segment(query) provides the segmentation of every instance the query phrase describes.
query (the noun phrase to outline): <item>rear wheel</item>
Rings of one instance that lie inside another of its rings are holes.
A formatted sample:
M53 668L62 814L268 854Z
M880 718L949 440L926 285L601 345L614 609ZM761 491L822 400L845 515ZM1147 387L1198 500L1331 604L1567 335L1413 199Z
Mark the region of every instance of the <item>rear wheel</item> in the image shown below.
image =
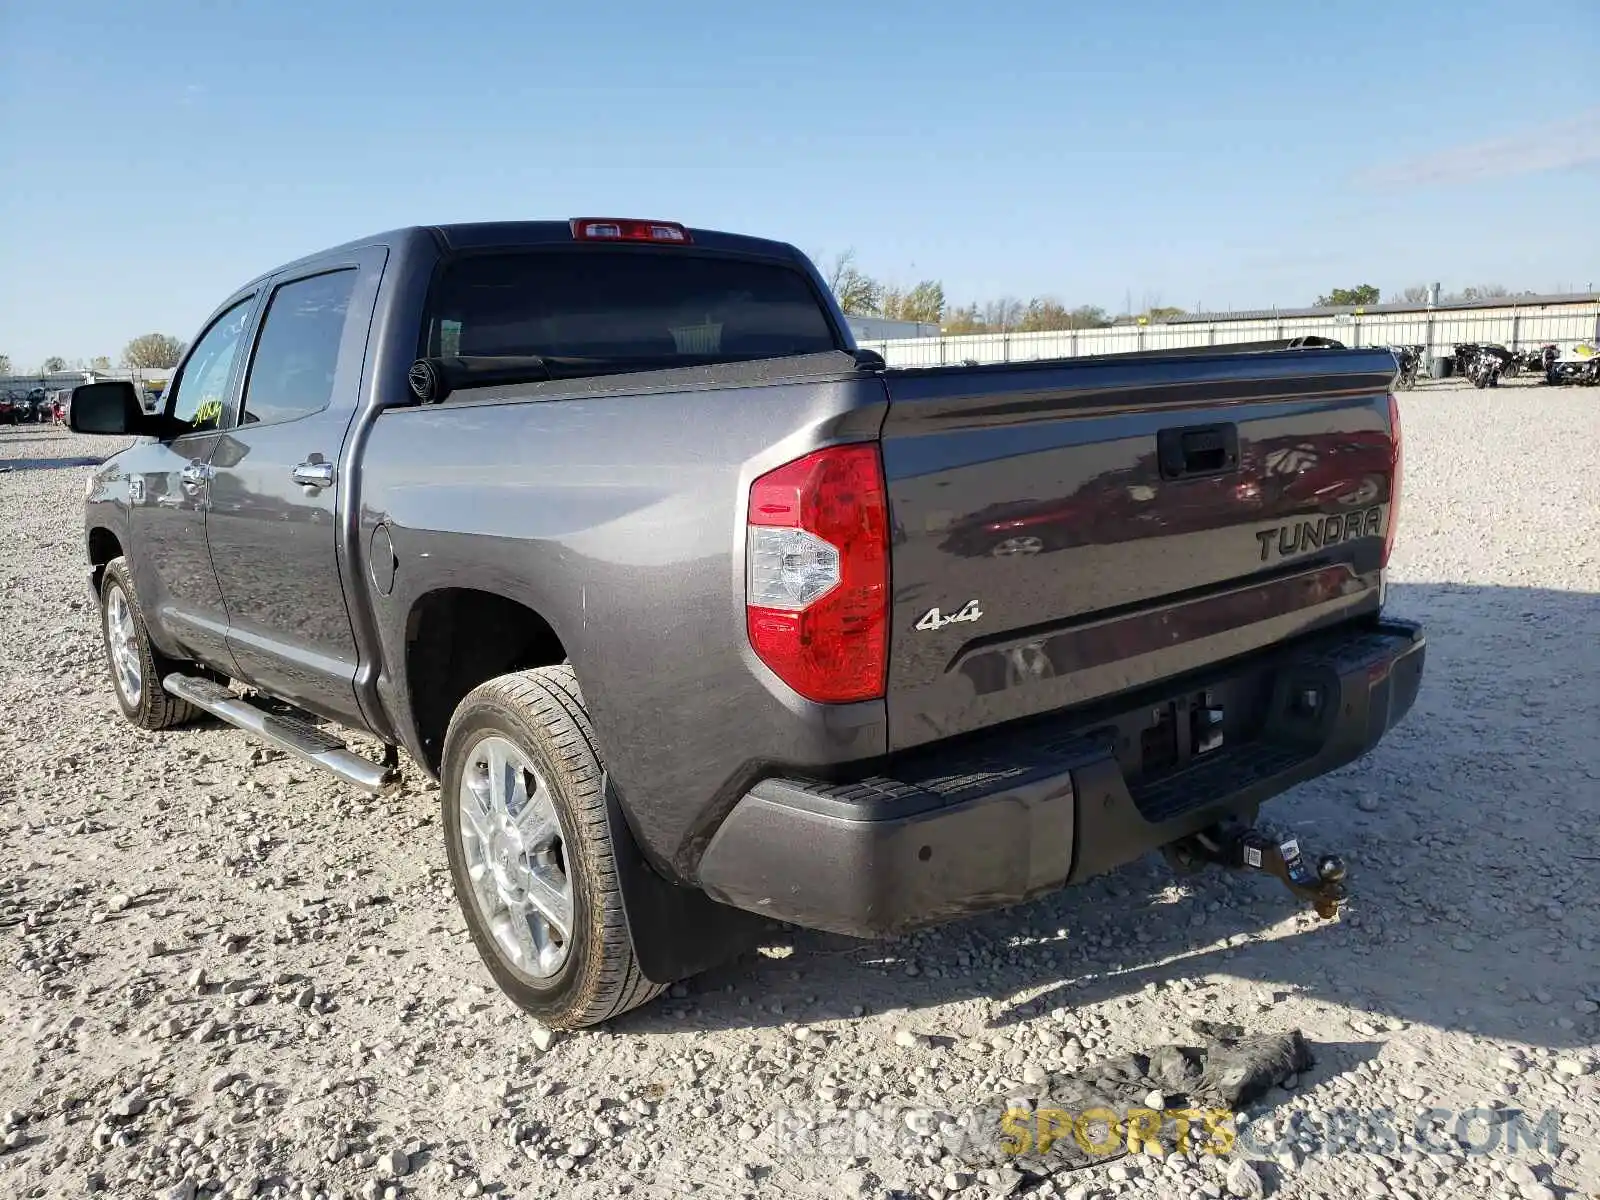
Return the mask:
M191 705L164 692L160 680L179 666L161 654L150 641L125 557L119 557L105 566L100 589L103 637L114 690L121 711L132 723L146 730L161 730L192 720L198 713Z
M474 689L457 708L446 735L442 775L442 817L452 881L474 943L494 979L513 1001L551 1028L577 1028L605 1021L654 998L662 989L641 975L626 923L607 818L602 764L572 668L563 664L501 676Z

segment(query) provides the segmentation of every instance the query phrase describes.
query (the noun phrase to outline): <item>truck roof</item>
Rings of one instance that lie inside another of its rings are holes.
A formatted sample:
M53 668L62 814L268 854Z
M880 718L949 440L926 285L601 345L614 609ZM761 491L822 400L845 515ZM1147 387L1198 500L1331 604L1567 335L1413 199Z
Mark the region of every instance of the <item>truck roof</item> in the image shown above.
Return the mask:
M448 249L461 250L493 247L534 246L544 244L571 244L574 239L570 220L459 223L428 227ZM721 250L787 258L795 257L797 253L792 246L779 241L692 227L690 233L693 245Z
M284 270L330 256L370 246L397 247L419 239L430 239L445 252L497 248L527 248L542 245L572 245L574 240L569 219L454 223L401 227L322 249L259 274L250 285ZM698 228L689 227L693 247L803 262L802 256L792 245L779 241Z

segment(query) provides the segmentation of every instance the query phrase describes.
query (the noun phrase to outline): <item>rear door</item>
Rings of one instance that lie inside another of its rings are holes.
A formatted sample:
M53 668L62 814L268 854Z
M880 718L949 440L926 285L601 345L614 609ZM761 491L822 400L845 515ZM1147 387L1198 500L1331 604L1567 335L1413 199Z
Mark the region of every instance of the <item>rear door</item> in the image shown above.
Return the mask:
M1107 696L1194 670L1377 606L1393 464L1387 395L1395 364L1387 353L1303 352L1107 358L979 368L889 372L883 455L894 523L892 645L889 687L890 740L896 749Z
M373 247L352 257L276 277L271 283L237 407L212 456L207 536L229 617L228 642L241 679L330 719L357 725L364 723L353 682L359 661L340 570L340 455L355 412L370 322L385 252Z

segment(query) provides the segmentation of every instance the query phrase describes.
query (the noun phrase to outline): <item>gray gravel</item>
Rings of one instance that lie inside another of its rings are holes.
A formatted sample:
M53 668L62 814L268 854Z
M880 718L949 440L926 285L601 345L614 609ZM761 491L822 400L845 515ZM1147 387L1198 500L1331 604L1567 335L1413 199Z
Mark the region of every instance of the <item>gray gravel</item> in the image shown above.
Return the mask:
M369 800L218 726L148 736L117 717L80 568L82 467L31 464L109 453L106 443L51 429L0 428L0 676L7 702L0 749L0 1196L174 1197L618 1196L1219 1197L1540 1197L1600 1193L1600 582L1600 392L1520 386L1484 393L1438 386L1405 395L1406 486L1390 606L1429 625L1428 678L1414 714L1370 758L1298 790L1268 810L1311 845L1351 859L1354 902L1337 925L1317 924L1271 881L1209 875L1175 882L1154 859L1034 905L878 946L797 931L598 1032L549 1037L501 998L476 960L448 890L433 790L416 780L395 798ZM1307 1033L1318 1064L1250 1110L1232 1154L1139 1154L1039 1182L969 1149L992 1097L1042 1095L1053 1073L1178 1039L1195 1018ZM1506 1150L1514 1110L1559 1113L1559 1146ZM1355 1118L1389 1109L1397 1135L1387 1143ZM870 1117L883 1136L845 1136Z

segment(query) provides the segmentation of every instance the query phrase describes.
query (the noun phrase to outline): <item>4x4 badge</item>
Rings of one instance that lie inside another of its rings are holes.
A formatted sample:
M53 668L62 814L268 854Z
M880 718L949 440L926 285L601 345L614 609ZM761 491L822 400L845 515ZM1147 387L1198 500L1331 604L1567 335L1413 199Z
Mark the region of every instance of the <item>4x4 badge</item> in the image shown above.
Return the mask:
M974 622L980 619L983 614L978 601L974 599L968 601L959 612L947 616L941 615L940 609L936 607L930 610L917 621L915 628L919 630L937 630L952 624L966 622Z

